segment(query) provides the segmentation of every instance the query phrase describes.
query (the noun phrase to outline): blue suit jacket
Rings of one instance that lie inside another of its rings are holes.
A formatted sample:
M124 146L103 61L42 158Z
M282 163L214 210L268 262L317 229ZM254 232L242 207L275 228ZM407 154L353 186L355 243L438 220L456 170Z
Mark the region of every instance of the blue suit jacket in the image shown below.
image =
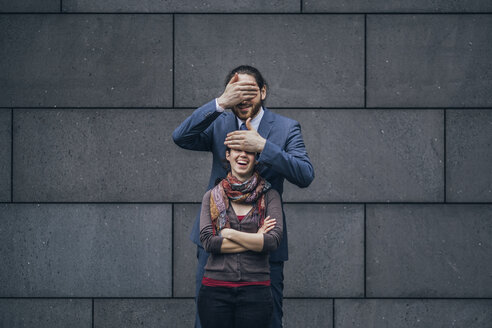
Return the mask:
M266 107L257 132L267 140L263 151L257 160L263 165L260 169L260 174L282 195L284 178L300 187L307 187L314 178L314 170L307 154L301 133L299 122L269 111ZM212 188L215 184L216 179L225 177L227 172L224 166L225 153L226 149L224 143L227 133L238 129L236 116L231 112L226 111L222 113L216 111L216 99L195 110L173 133L174 142L179 146L186 149L204 151L211 151L213 155L213 166L207 190ZM288 259L287 240L287 229L284 216L284 234L281 244L276 251L270 254L270 261L284 261ZM199 232L199 213L191 232L191 240L200 246Z

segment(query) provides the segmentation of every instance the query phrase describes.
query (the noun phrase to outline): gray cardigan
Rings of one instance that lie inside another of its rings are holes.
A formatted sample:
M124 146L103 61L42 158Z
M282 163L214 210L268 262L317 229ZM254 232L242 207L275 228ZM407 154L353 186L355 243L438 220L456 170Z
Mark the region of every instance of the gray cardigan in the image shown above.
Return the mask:
M211 191L207 191L203 197L201 214L200 219L200 240L205 250L210 253L205 269L204 276L213 279L227 281L265 281L270 279L268 252L275 250L279 245L281 241L283 233L283 225L281 201L279 193L275 189L270 189L265 195L266 211L266 215L276 219L276 226L264 235L263 251L259 252L249 251L237 253L221 253L221 247L224 237L217 235L213 236L213 230L210 213L210 195ZM232 229L245 232L253 233L257 233L257 227L249 213L240 223L232 206L229 206L227 213L229 220Z

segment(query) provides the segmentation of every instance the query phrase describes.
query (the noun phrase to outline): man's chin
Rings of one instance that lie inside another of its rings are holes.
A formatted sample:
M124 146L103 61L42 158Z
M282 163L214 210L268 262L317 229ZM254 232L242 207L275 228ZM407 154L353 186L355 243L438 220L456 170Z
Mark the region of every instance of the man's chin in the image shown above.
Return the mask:
M235 115L235 116L244 121L251 117L253 119L259 111L261 104L260 106L254 107L250 109L246 112L241 112L241 110L237 108L233 108L232 111Z
M246 112L248 113L243 113L238 109L234 109L233 112L237 118L238 117L241 120L247 120L250 116L251 118L251 111Z

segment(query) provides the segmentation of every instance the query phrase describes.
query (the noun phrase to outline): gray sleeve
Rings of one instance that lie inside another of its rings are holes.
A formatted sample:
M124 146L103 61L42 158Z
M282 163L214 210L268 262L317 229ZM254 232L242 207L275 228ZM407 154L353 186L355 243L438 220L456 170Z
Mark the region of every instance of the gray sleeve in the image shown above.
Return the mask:
M207 191L204 196L202 202L200 218L200 239L201 243L205 250L209 253L221 253L221 248L223 237L217 235L213 236L213 228L210 213L210 191Z
M274 228L264 235L264 242L262 252L270 252L275 250L279 246L282 239L283 233L283 219L281 199L279 194L275 189L270 189L266 195L266 217L269 216L276 219L276 224Z

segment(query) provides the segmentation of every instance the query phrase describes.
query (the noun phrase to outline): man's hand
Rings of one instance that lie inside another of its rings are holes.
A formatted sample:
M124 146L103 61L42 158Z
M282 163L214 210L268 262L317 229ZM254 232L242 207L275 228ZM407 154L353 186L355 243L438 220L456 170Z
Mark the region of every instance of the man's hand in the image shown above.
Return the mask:
M249 152L253 152L260 153L263 151L266 141L251 125L251 118L248 118L245 123L248 130L239 130L228 133L224 143L228 147L234 149L238 149L243 150Z
M236 72L227 85L223 93L217 100L219 106L226 109L229 109L238 104L244 101L253 99L257 96L260 90L255 82L250 82L246 81L238 82L239 78Z

